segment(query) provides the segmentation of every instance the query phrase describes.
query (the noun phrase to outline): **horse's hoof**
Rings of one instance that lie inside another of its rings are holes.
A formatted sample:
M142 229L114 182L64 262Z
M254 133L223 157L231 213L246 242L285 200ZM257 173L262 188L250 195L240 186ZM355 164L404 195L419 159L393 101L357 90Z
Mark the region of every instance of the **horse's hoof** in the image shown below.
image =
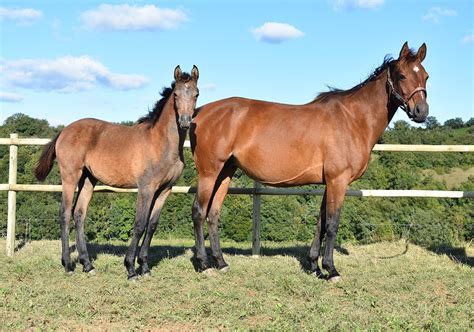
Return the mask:
M217 274L216 270L212 268L208 268L204 270L203 269L202 274L209 276L216 276Z
M133 283L137 283L138 281L138 277L137 275L133 275L135 276L128 277L128 282Z
M145 278L151 278L152 276L151 271L148 271L146 272L141 275Z
M320 279L326 279L324 275L321 271L313 271L311 274L317 278Z
M89 270L91 271L85 272L90 276L95 276L96 274L96 270L94 269Z
M66 275L70 276L74 274L74 271L72 270L68 271L66 271Z
M343 280L342 279L339 275L335 275L337 276L330 277L328 280L328 282L337 283Z
M231 268L227 265L228 266L225 266L219 269L219 272L222 273L227 273L230 269Z

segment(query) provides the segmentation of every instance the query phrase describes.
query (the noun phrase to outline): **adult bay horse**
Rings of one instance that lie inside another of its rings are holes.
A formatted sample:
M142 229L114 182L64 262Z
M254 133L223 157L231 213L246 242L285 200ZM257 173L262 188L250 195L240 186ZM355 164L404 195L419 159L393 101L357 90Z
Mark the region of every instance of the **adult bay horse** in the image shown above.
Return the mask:
M234 173L238 167L253 179L268 185L282 187L312 184L326 184L314 239L309 254L312 271L319 277L323 277L318 261L322 239L326 236L326 245L321 266L329 272L327 279L335 281L340 278L333 262L333 250L338 229L340 212L348 185L362 175L367 168L371 150L400 106L414 122L423 122L429 114L425 88L428 75L421 63L426 56L426 44L422 45L415 54L405 42L397 60L386 57L382 65L378 68L363 82L348 90L334 90L320 94L314 101L304 105L290 105L240 98L230 98L214 102L197 109L190 131L191 144L198 174L198 188L192 210L196 245L196 259L199 271L209 268L204 245L203 222L207 218L212 255L219 269L226 269L227 265L223 258L219 242L218 229L221 207Z
M184 167L183 146L187 130L191 122L198 95L197 81L199 74L198 68L194 66L190 75L184 72L177 66L174 72L174 81L170 88L163 88L162 97L148 115L138 120L137 124L129 127L110 123L95 119L82 119L69 125L46 146L38 163L35 174L40 181L44 180L51 170L55 157L58 163L62 182L62 202L60 212L62 251L62 263L67 273L72 272L74 268L70 258L69 239L69 221L73 210L76 229L76 244L80 260L84 272L95 272L90 261L84 236L84 222L95 184L99 181L108 185L124 188L138 188L136 214L132 239L126 254L124 262L129 279L136 279L135 260L140 239L145 234L138 256L141 273L145 275L150 274L147 259L149 246L164 203L171 191L172 186L180 176ZM73 206L74 191L78 186L78 195Z

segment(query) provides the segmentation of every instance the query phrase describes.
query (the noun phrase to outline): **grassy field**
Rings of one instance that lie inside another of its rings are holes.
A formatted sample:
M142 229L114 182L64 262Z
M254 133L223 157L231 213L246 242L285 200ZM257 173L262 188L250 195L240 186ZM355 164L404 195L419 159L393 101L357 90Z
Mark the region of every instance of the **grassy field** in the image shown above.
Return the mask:
M90 245L90 252L97 270L97 276L90 276L78 271L70 277L64 273L60 264L60 243L56 241L31 242L18 251L13 260L4 255L5 240L0 240L0 330L36 328L45 329L98 329L105 330L144 329L176 330L213 329L342 330L383 330L387 329L448 330L473 330L474 275L473 271L472 246L455 250L443 248L428 250L402 242L342 247L335 255L335 261L343 277L343 281L335 284L317 279L305 272L307 247L297 243L264 243L263 257L252 258L248 244L223 243L226 258L231 267L228 273L199 274L195 272L190 260L192 256L192 242L185 240L158 240L153 243L151 255L153 277L140 279L137 283L127 282L122 262L126 245L119 243Z

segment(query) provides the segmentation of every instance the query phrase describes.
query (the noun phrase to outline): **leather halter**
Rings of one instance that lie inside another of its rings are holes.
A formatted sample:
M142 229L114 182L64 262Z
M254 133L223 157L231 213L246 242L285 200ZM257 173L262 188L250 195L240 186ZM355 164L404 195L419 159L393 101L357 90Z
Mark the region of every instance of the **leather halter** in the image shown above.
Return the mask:
M408 103L410 100L416 93L421 91L424 92L425 97L426 99L427 93L426 89L422 87L418 87L416 88L411 92L406 100L395 90L393 82L390 75L390 67L388 67L387 70L387 83L389 87L389 99L393 94L397 100L401 103L399 106L401 108L406 112L408 113L407 111L408 107Z

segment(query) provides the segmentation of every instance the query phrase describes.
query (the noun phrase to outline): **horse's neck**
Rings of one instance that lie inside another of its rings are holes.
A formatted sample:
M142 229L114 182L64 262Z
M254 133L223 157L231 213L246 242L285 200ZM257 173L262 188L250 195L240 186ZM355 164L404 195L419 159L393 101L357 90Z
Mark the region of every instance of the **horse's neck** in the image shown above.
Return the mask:
M392 119L397 109L397 106L389 102L389 98L386 87L387 75L386 71L384 71L379 78L369 83L358 91L355 97L360 97L358 104L354 109L354 113L366 132L370 149L374 146Z

